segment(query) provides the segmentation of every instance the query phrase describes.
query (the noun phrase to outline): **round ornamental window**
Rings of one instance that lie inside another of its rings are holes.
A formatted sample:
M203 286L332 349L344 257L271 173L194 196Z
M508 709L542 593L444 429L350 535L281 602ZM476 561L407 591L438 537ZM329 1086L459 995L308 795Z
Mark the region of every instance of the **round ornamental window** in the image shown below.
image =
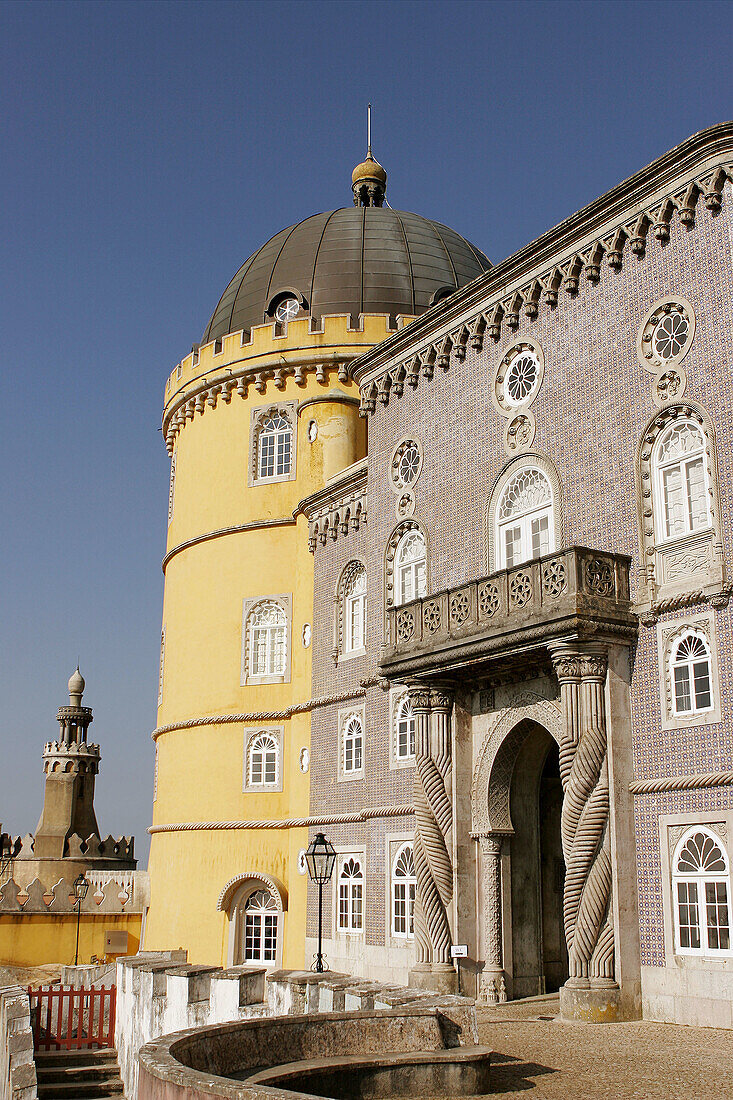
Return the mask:
M422 454L419 444L413 440L403 440L397 447L393 455L390 472L390 477L393 489L399 492L415 483L419 475L422 463Z
M666 316L657 324L653 337L653 347L660 360L666 362L677 359L682 351L687 341L690 326L683 313L675 311Z
M494 401L498 410L505 415L519 408L526 409L533 402L542 384L544 372L544 358L541 347L534 341L524 340L511 346L503 355L495 371L493 393Z
M295 318L298 314L300 310L300 306L296 298L292 297L286 297L279 302L275 310L274 316L277 322L284 323Z
M691 347L695 332L695 316L691 304L681 297L667 297L657 302L647 313L639 329L637 339L637 352L641 365L654 374L681 363Z
M513 406L518 406L526 402L535 388L539 374L539 365L535 356L529 352L522 352L512 360L507 373L505 386L506 400Z

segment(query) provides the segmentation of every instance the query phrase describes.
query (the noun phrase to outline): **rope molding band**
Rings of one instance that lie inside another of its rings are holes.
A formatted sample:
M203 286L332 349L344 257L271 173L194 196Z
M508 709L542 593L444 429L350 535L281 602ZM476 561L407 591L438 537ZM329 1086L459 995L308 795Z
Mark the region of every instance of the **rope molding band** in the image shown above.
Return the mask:
M351 691L329 696L317 697L300 704L294 704L279 711L247 712L234 714L214 715L169 724L158 727L150 735L154 741L162 734L178 730L189 729L207 725L234 724L242 722L267 722L288 719L296 714L305 713L323 707L364 697L367 689L381 683L381 678L373 677L360 682L360 687Z
M629 784L629 792L636 795L659 792L667 792L728 786L733 786L733 771L702 773L693 775L644 780L636 780Z
M148 827L149 834L189 831L210 831L253 829L285 829L327 825L359 823L378 818L402 817L411 816L414 812L413 805L400 805L369 808L357 812L314 816L299 818L276 820L250 820L210 822L184 822Z

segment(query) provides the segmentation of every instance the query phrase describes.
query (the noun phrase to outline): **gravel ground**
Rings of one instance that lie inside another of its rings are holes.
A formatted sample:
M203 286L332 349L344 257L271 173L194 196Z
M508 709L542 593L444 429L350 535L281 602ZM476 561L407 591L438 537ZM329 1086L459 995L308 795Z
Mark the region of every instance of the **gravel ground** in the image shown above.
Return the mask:
M649 1022L633 1022L614 1024L567 1024L557 1020L559 1006L557 997L487 1008L477 1006L480 1044L492 1047L492 1100L516 1100L517 1094L526 1091L533 1100L683 1100L726 1100L733 1097L733 1033L728 1030L705 1029Z

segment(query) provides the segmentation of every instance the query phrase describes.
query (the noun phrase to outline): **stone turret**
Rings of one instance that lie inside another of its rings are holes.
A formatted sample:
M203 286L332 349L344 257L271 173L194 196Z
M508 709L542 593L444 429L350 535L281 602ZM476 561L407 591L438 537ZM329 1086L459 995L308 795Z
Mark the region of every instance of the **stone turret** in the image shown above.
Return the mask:
M88 731L93 719L92 708L82 705L85 682L78 666L68 681L69 703L58 710L59 732L57 738L45 744L42 757L45 780L44 804L35 835L24 838L22 842L10 845L14 879L21 887L37 876L45 883L52 883L63 877L70 884L78 874L93 869L135 870L134 838L101 838L94 807L95 781L100 767L100 750L98 745L87 742Z
M67 840L74 834L83 839L93 836L100 838L94 808L95 778L99 771L100 753L98 745L87 743L87 731L93 719L91 708L81 705L85 682L77 666L68 683L69 705L60 707L57 714L60 729L57 740L46 743L43 754L43 766L46 777L44 805L35 836L34 854L36 859L58 859L64 857Z

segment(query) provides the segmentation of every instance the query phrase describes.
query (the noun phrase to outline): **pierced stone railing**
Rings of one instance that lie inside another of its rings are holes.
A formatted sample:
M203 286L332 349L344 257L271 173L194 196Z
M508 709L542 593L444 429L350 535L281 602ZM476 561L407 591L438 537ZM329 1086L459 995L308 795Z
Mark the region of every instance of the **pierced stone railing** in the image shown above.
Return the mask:
M600 625L627 638L636 631L636 617L630 612L629 557L575 546L387 610L385 638L381 661L385 673L409 662L409 672L436 666L448 667L462 657L488 655L571 633L594 633Z

